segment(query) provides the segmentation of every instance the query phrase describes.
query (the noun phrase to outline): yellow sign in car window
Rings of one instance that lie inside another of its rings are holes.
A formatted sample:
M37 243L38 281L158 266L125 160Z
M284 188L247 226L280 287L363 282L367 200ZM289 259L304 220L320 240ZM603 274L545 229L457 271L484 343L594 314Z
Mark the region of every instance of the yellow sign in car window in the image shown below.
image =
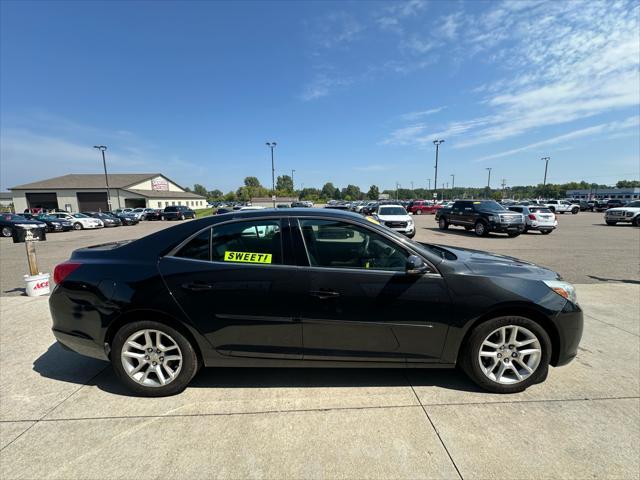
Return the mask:
M224 255L224 261L235 262L253 263L270 264L272 263L272 254L263 253L245 252L240 252L226 251Z
M370 222L376 224L376 225L380 225L380 222L373 217L371 216L367 216L364 218Z

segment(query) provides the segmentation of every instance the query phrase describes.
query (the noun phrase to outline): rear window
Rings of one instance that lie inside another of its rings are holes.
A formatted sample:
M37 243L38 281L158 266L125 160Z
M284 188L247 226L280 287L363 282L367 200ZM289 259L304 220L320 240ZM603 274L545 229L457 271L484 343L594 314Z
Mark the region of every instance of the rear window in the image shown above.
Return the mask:
M170 207L166 207L165 210L166 212L177 211L177 207L173 206L168 206Z
M531 207L528 209L532 212L543 213L553 213L548 208L538 207Z

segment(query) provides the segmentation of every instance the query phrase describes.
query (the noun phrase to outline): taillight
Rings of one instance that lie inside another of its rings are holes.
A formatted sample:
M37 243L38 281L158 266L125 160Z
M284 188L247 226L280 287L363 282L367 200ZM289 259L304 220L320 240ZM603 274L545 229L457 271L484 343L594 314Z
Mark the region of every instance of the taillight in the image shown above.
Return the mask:
M530 214L529 213L528 218L532 220L536 220L537 218L535 214Z
M59 264L54 268L53 279L55 284L59 284L70 274L78 268L82 264L75 262L66 262Z

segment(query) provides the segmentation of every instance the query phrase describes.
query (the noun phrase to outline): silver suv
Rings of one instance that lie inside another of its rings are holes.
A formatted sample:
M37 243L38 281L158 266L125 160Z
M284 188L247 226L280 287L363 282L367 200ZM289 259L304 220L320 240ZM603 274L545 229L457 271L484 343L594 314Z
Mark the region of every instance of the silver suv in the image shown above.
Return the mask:
M631 223L636 227L640 226L640 201L633 201L622 207L611 208L605 211L605 221L607 225L613 226L620 222Z

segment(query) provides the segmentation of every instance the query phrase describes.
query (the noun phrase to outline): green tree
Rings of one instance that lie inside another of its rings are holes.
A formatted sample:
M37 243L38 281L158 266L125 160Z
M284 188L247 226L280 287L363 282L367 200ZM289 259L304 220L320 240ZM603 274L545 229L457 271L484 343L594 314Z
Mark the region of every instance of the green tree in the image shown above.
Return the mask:
M247 187L257 188L261 187L261 184L257 177L253 176L249 176L244 178L244 185Z
M356 200L360 199L362 195L359 187L355 185L349 184L347 187L342 189L341 193L341 197L345 200Z
M616 183L616 187L619 188L635 188L640 187L640 180L621 180Z
M291 195L293 192L293 182L292 178L288 175L282 175L277 177L276 184L276 190L284 192L288 195Z
M374 185L371 185L367 193L367 198L371 200L377 200L379 197L380 192L378 186Z
M199 195L204 196L206 197L208 193L206 188L203 185L199 184L194 184L193 191L195 193Z
M327 199L331 199L334 197L336 188L335 187L331 182L327 182L322 188L321 190L321 194L322 198Z
M236 193L232 191L231 191L224 195L224 200L227 201L235 201L237 198Z
M210 200L218 200L222 198L224 194L221 190L217 189L208 192L207 195L207 199Z

